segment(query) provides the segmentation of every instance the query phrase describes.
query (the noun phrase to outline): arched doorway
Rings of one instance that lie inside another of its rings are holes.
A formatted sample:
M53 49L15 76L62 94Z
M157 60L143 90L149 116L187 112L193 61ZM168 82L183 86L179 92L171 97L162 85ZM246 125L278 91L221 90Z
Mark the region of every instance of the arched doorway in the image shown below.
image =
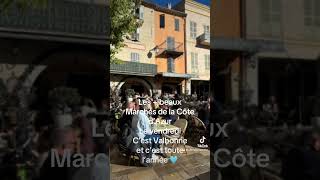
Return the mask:
M106 89L105 71L102 64L98 63L98 59L104 58L92 53L88 52L82 53L84 52L64 52L62 53L55 53L49 56L43 63L46 67L39 75L35 80L32 86L36 88L36 92L38 97L36 102L36 106L44 107L48 105L48 92L56 87L60 87L62 86L67 87L76 88L81 96L89 98L93 100L97 104L95 105L100 105L101 101L107 96Z
M136 77L130 77L122 79L117 88L118 92L120 96L125 97L125 91L128 89L133 89L135 93L137 93L140 95L145 94L151 96L152 96L153 88L151 84L151 83L144 79Z
M191 94L197 93L198 97L203 97L201 98L207 99L207 98L209 94L209 88L210 84L209 81L195 80L193 80L191 84Z
M171 94L180 93L181 91L181 86L176 84L164 83L162 86L162 93L167 93Z

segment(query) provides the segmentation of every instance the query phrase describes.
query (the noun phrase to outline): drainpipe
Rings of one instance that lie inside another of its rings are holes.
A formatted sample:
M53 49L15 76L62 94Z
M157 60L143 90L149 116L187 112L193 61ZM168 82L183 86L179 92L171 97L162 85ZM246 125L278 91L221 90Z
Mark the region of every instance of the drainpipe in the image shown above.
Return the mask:
M187 25L186 27L187 22L187 18L185 16L184 18L184 51L185 67L185 74L189 73L188 72L187 68L188 66L187 55L187 51L186 38L187 40L186 36L187 37L186 31ZM187 94L188 81L190 80L186 79L185 82L185 92L183 93ZM190 88L188 91L190 91L190 95L191 93L191 85Z

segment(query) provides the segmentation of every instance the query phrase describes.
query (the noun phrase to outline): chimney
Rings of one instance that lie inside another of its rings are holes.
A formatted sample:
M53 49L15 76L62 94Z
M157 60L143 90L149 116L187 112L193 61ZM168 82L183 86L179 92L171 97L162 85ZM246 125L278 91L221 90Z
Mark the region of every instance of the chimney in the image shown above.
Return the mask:
M171 2L167 4L167 8L170 9L172 8L172 6Z

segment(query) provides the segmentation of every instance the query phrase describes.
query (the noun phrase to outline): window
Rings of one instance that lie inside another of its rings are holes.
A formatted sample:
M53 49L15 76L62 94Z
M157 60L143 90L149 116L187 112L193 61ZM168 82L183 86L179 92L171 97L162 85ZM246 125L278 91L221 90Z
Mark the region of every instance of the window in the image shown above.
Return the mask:
M210 55L206 54L208 55L205 55L205 68L206 70L210 70Z
M168 60L168 64L167 69L168 67L167 71L172 73L175 72L174 59L171 57L169 57Z
M179 19L175 19L175 31L179 31Z
M162 14L160 16L160 28L165 28L165 16L166 15Z
M139 41L140 31L140 30L138 27L134 33L132 33L131 38L132 41Z
M190 37L194 39L196 38L197 34L197 24L196 23L191 21L190 24Z
M175 48L175 41L174 37L167 37L167 49L170 50L174 50Z
M261 32L264 34L272 36L280 36L281 32L281 25L280 27L281 19L281 0L260 0L260 15L261 21L260 19L261 25Z
M310 27L320 27L320 1L318 0L304 0L304 25Z
M131 53L131 61L134 62L139 62L140 60L140 55L137 53Z
M197 74L198 72L198 54L196 53L191 52L191 69L192 73Z
M278 22L279 24L281 17L281 0L261 0L261 5L260 3L261 9L261 18L262 22L267 23Z
M210 27L208 25L204 25L203 28L204 28L204 32L205 34L209 34L210 32Z
M145 7L141 6L135 10L137 11L135 12L136 16L137 17L142 20L144 17L144 8Z

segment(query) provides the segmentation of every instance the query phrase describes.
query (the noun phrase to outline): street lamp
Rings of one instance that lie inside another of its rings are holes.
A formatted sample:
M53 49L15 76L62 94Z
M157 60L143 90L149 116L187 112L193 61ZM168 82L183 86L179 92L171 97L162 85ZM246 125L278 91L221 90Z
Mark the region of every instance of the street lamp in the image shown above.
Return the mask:
M152 53L153 51L156 55L159 51L159 50L158 46L156 46L150 50L149 51L147 55L149 59L150 58L152 57Z

